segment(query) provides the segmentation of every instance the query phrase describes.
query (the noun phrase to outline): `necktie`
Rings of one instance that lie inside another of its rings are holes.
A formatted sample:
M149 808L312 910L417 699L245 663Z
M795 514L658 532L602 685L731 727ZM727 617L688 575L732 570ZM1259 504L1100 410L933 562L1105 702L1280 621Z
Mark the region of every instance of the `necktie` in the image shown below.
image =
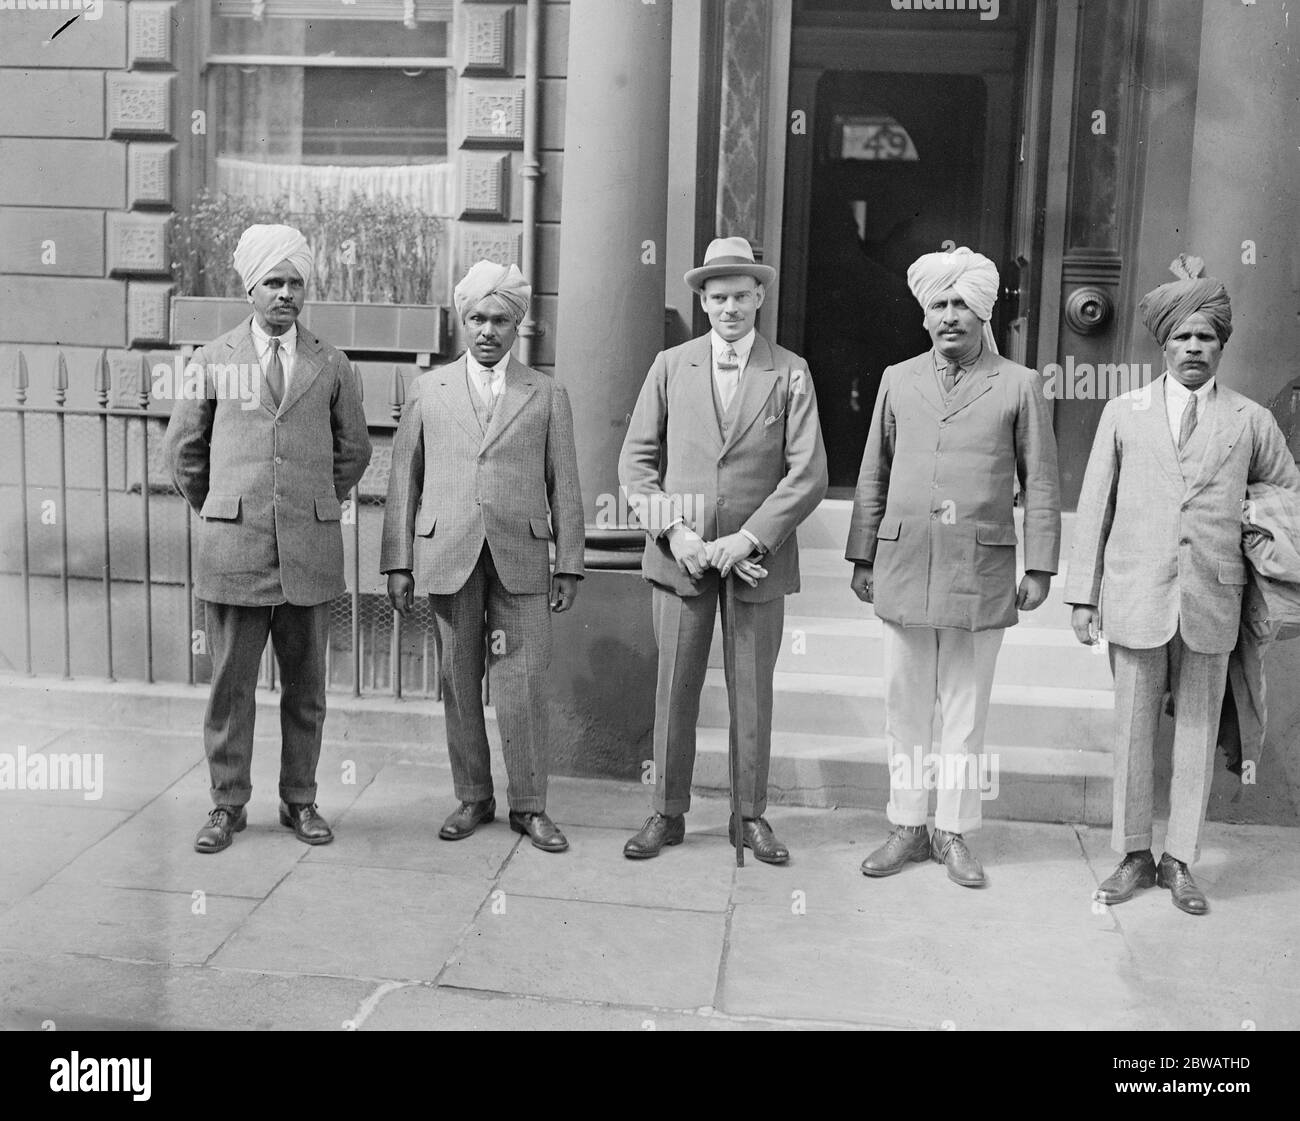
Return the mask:
M949 362L944 373L944 386L945 394L950 395L953 391L960 375L960 366L955 362Z
M1197 398L1194 393L1190 395L1182 414L1180 426L1178 445L1180 451L1185 447L1197 425Z
M483 396L489 418L493 414L496 396L494 390L496 371L491 367L483 369L482 374Z
M728 409L738 386L739 372L738 356L733 347L729 346L717 362L717 366L719 373L719 394L722 407L724 411Z
M269 340L270 351L266 375L266 383L274 404L277 410L282 402L285 388L283 368L279 354L282 340L278 337L272 336Z

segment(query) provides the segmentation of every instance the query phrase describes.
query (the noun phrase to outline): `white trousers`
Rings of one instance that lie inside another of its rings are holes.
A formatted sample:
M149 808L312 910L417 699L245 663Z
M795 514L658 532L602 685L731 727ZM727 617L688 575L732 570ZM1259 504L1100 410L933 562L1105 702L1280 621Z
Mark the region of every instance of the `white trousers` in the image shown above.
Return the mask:
M891 785L887 816L896 825L919 826L927 822L930 789L936 789L935 828L963 834L978 829L982 819L980 768L989 703L997 657L1004 635L1003 628L974 632L951 628L905 627L882 621L884 636L886 735L889 744ZM932 754L936 701L943 722L939 756Z

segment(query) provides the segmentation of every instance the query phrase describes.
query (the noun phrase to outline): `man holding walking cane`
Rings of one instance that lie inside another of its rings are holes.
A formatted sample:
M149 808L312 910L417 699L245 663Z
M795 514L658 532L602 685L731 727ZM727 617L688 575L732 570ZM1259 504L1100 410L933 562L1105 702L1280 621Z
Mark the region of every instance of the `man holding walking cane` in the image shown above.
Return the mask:
M619 480L647 535L642 574L653 586L653 616L659 655L656 699L654 813L623 848L627 858L646 859L683 840L696 747L696 721L721 594L733 749L733 814L729 834L765 863L786 863L790 854L764 819L770 747L773 675L782 637L785 596L800 589L796 527L815 509L827 489L827 467L811 375L803 359L755 333L756 316L776 271L757 262L743 237L713 240L701 266L684 274L712 323L711 332L657 355L634 409L620 457Z

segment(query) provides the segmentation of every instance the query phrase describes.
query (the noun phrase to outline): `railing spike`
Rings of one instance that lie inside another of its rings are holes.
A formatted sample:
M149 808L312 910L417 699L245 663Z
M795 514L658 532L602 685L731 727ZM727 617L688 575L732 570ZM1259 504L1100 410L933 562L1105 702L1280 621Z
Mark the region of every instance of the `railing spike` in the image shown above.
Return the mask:
M13 376L14 386L17 400L19 404L25 403L29 382L28 366L25 354L20 348L17 353Z
M111 374L106 349L102 349L96 362L94 377L94 387L100 407L107 407L111 389Z
M402 409L405 402L405 388L401 370L398 364L393 364L390 388L390 405L392 418L396 423L400 420Z
M67 392L69 381L66 357L60 349L57 353L54 374L54 393L56 405L62 407L66 402Z
M147 410L149 406L152 382L150 365L148 359L148 355L142 352L139 361L139 379L138 384L139 406L141 410Z

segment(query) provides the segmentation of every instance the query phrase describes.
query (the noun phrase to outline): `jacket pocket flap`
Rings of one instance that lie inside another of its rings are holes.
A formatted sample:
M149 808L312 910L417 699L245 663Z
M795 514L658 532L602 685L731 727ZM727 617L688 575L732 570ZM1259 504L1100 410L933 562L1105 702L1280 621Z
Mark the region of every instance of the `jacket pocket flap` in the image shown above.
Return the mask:
M901 527L901 517L891 516L882 519L877 531L876 538L882 540L899 540Z
M237 495L231 495L209 494L205 499L201 512L201 518L213 520L236 520L239 515L241 496Z
M1232 585L1245 585L1247 581L1246 568L1244 562L1239 561L1235 562L1220 562L1218 569L1218 579L1220 583Z
M339 521L341 517L341 505L338 499L332 496L318 496L315 500L315 508L317 520L322 521Z
M551 540L552 536L548 519L541 516L530 517L529 522L532 533L535 537L545 540Z
M436 510L422 505L416 518L415 531L416 536L426 537L432 535L437 519Z
M1014 547L1018 542L1016 531L1014 524L991 523L978 523L976 530L976 539L979 544L1009 546Z

